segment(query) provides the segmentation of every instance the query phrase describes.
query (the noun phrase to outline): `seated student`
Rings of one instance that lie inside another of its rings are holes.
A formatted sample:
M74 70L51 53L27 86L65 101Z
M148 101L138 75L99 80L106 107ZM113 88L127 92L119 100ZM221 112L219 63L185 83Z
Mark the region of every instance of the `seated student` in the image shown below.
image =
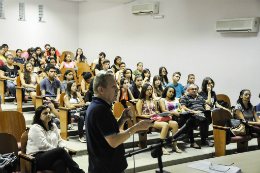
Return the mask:
M103 69L99 71L98 74L105 73L109 72L110 70L114 75L114 73L110 68L109 70L110 65L110 61L106 59L103 61L102 68Z
M2 60L4 64L7 64L6 59L4 53L5 55L5 51L4 47L0 46L0 60Z
M193 74L189 74L188 77L187 83L184 87L184 89L187 93L187 89L190 84L194 84L195 81L195 75ZM199 94L200 92L198 85L195 84L197 86L198 92Z
M20 71L20 67L16 65L13 65L13 58L12 54L8 54L6 57L6 60L7 64L3 66L0 67L0 76L2 79L6 79L6 89L7 87L15 98L14 103L15 104L17 104L16 97L16 91L15 86L17 85L16 83L17 75L18 77L21 72Z
M162 94L162 100L161 98L159 104L161 112L169 112L172 117L173 115L173 120L177 122L180 128L187 122L189 118L185 118L183 117L185 120L186 121L180 122L181 121L179 117L182 116L188 116L186 115L180 115L181 110L182 112L182 107L178 100L174 97L176 97L176 92L174 88L170 86L165 88ZM189 127L187 127L191 129L189 129L187 134L188 134L190 140L191 146L191 147L196 149L200 149L200 147L195 143L193 133L193 129ZM196 122L194 119L188 121L192 121L195 127ZM176 147L177 147L177 143L176 142ZM177 152L177 148L176 149Z
M54 47L50 47L49 50L49 55L47 54L48 56L52 56L56 61L58 65L60 62L60 56L57 55L56 50Z
M161 77L159 75L155 75L153 78L153 83L152 85L154 89L153 92L155 98L153 99L158 98L162 97L163 87L162 88Z
M75 68L76 66L75 62L73 61L70 54L68 52L66 55L65 53L64 59L60 66L60 69L65 68Z
M137 115L137 119L151 119L149 118L156 116L159 112L156 110L156 106L154 101L152 98L153 89L151 85L149 83L145 83L142 87L142 90L139 97L139 100L136 105ZM161 130L161 139L165 139L168 133L169 128L172 129L172 135L174 135L178 130L178 125L175 121L161 122L155 121L153 127L157 129ZM173 146L172 150L177 152L181 154L181 150L178 149L177 144L176 142ZM170 154L163 146L162 148L163 154L167 155L171 155Z
M40 68L42 65L43 64L45 63L45 59L42 58L41 53L41 48L40 47L36 47L35 49L36 57L35 56L36 60L36 66Z
M31 63L27 61L24 65L24 71L25 72L21 73L20 79L21 81L21 85L24 86L25 90L25 92L29 94L31 96L34 107L36 108L36 98L35 100L36 94L36 88L38 83L40 83L40 80L37 74L35 73L33 73L32 69L33 67Z
M180 83L178 83L180 79L181 75L181 73L179 72L175 72L172 77L173 83L168 83L167 86L171 86L175 88L176 92L176 98L180 98L185 92L185 91L182 84Z
M65 143L62 139L59 131L55 123L54 124L52 118L51 114L52 109L48 106L42 105L36 109L34 119L33 117L33 122L28 134L28 139L26 149L26 154L31 155L35 158L36 167L36 171L43 170L51 170L57 173L66 173L68 168L70 172L77 173L84 173L83 169L80 169L77 163L73 161L71 156L68 154L68 150Z
M212 147L214 146L214 142L213 144L208 138L208 134L209 124L211 124L212 120L211 119L211 113L209 112L204 112L209 109L210 109L208 105L206 103L205 99L201 96L197 94L197 86L194 84L192 84L187 88L188 94L181 97L180 103L182 107L185 111L193 111L194 114L203 113L204 113L205 119L206 120L201 121L196 119L197 123L200 125L201 137L202 144L205 145Z
M22 64L24 64L26 60L24 57L21 57L22 53L22 50L21 49L17 49L16 52L16 57L14 58L14 62Z
M99 63L99 59L100 58L104 57L103 58L105 59L106 55L104 52L102 52L98 55L100 56L92 62L93 64L94 69L96 67L96 63L97 65Z
M142 62L138 62L137 65L137 70L133 71L133 75L136 75L134 76L138 75L142 75L143 67L143 63Z
M116 56L114 60L114 64L111 66L111 70L112 69L114 73L116 73L120 70L120 66L119 66L121 62L122 58L120 56Z
M81 96L82 95L78 92L77 91L77 82L74 80L72 80L68 82L66 89L66 95L64 97L64 103L67 108L75 108L76 106L80 106L85 105L85 103ZM80 142L85 143L86 141L85 137L84 136L84 132L83 128L84 124L85 114L80 114L78 120L77 119L78 123L79 138Z
M55 106L55 108L58 108L59 106L60 94L61 84L59 80L55 79L56 69L54 66L50 66L47 72L48 78L43 79L40 83L40 87L41 95L45 97L47 101L52 101ZM49 102L43 101L47 104L49 104Z
M135 79L133 73L132 75L132 70L128 68L126 68L123 72L123 77L127 78L130 85L130 89L132 85L134 80Z
M245 89L241 91L239 97L237 101L237 104L234 109L235 116L233 117L236 119L240 119L244 120L247 124L253 126L250 126L250 130L253 134L254 133L260 134L260 119L257 115L253 105L252 105L250 101L251 97L251 93L250 90L246 89Z
M142 72L143 85L146 83L150 83L151 84L150 80L151 74L149 69L145 68Z
M76 52L76 57L75 55L74 61L76 64L79 63L87 63L87 59L83 54L83 52L81 48L78 48Z
M32 56L33 51L34 53L34 48L32 47L30 48L28 48L28 50L26 52L22 53L21 57L23 57L27 60L29 56Z
M7 44L2 44L2 47L4 47L4 52L5 50L4 55L4 56L8 56L7 55L12 53L8 52L9 47L8 46Z
M166 68L164 67L160 67L159 70L159 75L161 78L161 82L163 87L165 88L166 87L169 82L170 84L170 82L167 76L168 73Z
M60 69L57 69L54 65L49 63L45 68L39 75L39 79L41 82L44 78L48 77L47 73L49 68L51 67L55 67L56 68L56 72L55 77L58 81L59 80L59 76L57 74L57 70L58 70ZM59 70L60 73L61 75L61 72Z
M83 72L82 76L83 74L83 79L81 83L81 89L83 94L84 94L89 90L89 86L92 78L92 73L90 72Z
M48 59L47 52L44 50L41 51L41 55L42 59L45 61L44 65L46 63Z
M36 61L34 57L33 56L29 56L27 60L27 61L31 63L33 67L32 71L35 73L38 73L40 71L39 67L36 67L35 65L35 61Z
M207 104L209 105L211 109L215 106L218 108L220 108L224 109L228 111L230 111L229 109L222 106L218 104L216 94L213 90L213 89L215 85L214 81L209 77L208 77L204 78L204 79L202 83L202 91L198 94L201 96L205 99Z
M99 71L103 69L103 66L102 65L104 60L105 60L104 56L99 56L99 60L97 65L96 63L95 70L95 75L97 75Z
M44 46L47 52L47 56L50 56L50 52L49 52L51 47L50 44L45 44L45 46ZM59 57L60 57L60 54L58 50L56 49L55 48L56 56Z
M92 98L94 95L93 86L94 78L92 78L90 82L89 88L87 92L85 94L85 100L84 100L86 104L90 104L92 100Z
M135 100L133 101L137 102L139 98L140 92L141 94L143 79L142 81L142 77L141 75L137 75L134 80L132 87L130 89L133 96Z
M120 83L121 78L125 77L124 76L123 73L126 67L125 63L123 62L122 61L119 65L119 69L116 73L116 77L117 83Z
M45 65L52 64L56 69L56 74L60 75L61 73L61 72L57 63L56 59L55 58L50 56L47 61L47 64Z
M67 85L69 81L74 80L75 80L74 77L73 71L69 70L66 70L63 77L63 81L61 83L61 93L66 91Z
M125 101L134 100L134 98L129 88L129 84L128 79L124 78L123 77L120 81L120 88L117 98L117 102L121 102L122 98L123 99L127 100Z
M4 63L0 58L0 67L6 65Z

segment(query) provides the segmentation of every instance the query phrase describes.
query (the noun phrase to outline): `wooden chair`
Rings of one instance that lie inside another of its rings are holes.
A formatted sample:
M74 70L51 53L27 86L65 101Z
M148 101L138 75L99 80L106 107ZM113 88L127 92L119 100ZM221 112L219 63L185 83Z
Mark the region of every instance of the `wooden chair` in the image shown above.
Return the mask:
M95 64L93 63L91 63L91 68L90 66L92 74L94 77L95 75Z
M40 85L41 84L37 84L36 91L36 110L39 106L43 105L44 96L41 96Z
M65 92L63 92L62 94L61 92L60 101L60 105L59 109L60 117L60 126L61 138L64 140L68 141L68 132L67 134L68 130L68 116L69 110L72 110L72 108L65 108L64 105L64 100Z
M16 51L14 50L8 50L8 52L9 52L14 56L12 57L16 57Z
M64 51L64 53L63 51L60 57L60 62L62 62L64 60L65 54L69 53L71 55L71 59L74 60L74 54L72 52L68 51Z
M35 157L26 154L26 149L28 138L29 129L28 129L22 134L21 139L21 144L22 148L21 149L21 153L19 155L20 160L20 164L21 172L34 173L46 173L46 170L36 171L36 162ZM77 151L67 148L69 151L69 153L72 157L72 155L76 155ZM48 173L55 173L52 171L48 171ZM69 173L69 171L66 172Z
M18 150L17 141L14 136L8 133L0 133L0 154L14 153L18 159ZM19 167L17 164L17 168L16 171L19 171Z
M5 104L5 90L6 92L5 83L6 79L2 79L0 76L0 87L1 101L2 104Z
M232 108L230 100L228 96L224 94L217 94L216 96L218 100L222 100L228 103L229 105L229 109L231 109Z
M26 130L25 120L23 114L17 111L1 111L0 114L0 133L8 133L12 135L16 138L18 147L18 149L21 149L21 137L22 133Z
M83 72L91 72L89 68L78 68L77 71L77 75L79 78L80 74L81 76Z
M24 87L21 87L20 75L19 77L18 75L17 80L17 87L14 88L16 88L16 92L17 106L17 111L21 112L22 114L22 109L23 95L23 91Z
M80 68L85 68L89 69L90 72L90 67L88 63L86 63L80 62L79 64L78 62L76 66Z
M20 71L23 72L24 70L24 65L19 63L14 62L13 65L16 65L20 67Z
M253 138L249 135L241 136L230 137L229 132L229 127L224 127L227 118L233 119L232 118L232 116L230 112L226 110L222 109L218 110L214 110L212 113L213 134L214 135L215 155L217 157L226 155L226 145L230 143L237 143L237 148L238 152L243 152L248 151L248 141L252 139Z

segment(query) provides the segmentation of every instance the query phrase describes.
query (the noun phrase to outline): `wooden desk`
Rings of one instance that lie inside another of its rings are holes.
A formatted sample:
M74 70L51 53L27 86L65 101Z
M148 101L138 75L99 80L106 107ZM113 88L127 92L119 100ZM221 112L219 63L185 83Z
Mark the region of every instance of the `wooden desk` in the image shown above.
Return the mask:
M260 154L260 150L256 150L254 151L246 152L242 153L225 156L208 159L205 159L205 161L214 162L212 163L227 165L234 163L232 166L235 166L241 168L242 173L260 173L260 160L259 156ZM182 164L172 166L164 167L164 170L168 171L172 173L200 173L204 172L202 171L187 167L189 165L196 162L200 161L199 159L198 161L190 162ZM155 173L156 168L155 170L151 170L140 172L143 173Z

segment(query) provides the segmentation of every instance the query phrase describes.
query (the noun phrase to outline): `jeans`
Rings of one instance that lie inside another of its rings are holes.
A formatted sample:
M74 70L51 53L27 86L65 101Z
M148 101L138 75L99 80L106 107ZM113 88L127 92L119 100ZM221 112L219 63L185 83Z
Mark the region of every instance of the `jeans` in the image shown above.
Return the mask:
M84 120L85 120L84 116L81 115L79 119L78 120L78 124L79 138L82 138L84 133L83 127L84 125Z
M200 127L201 137L201 141L204 142L205 142L208 137L209 125L212 123L211 114L210 112L203 112L206 114L204 114L206 118L204 121L201 121L197 120L197 124L198 123Z
M36 164L37 170L51 170L55 172L56 173L66 173L68 168L71 173L84 173L84 171L83 170L79 168L78 164L74 161L73 161L71 156L68 154L64 148L59 147L45 152L40 152L34 155L34 156L36 159Z
M6 81L6 86L10 91L15 98L16 98L16 91L15 86L16 88L15 84L11 83L13 82Z

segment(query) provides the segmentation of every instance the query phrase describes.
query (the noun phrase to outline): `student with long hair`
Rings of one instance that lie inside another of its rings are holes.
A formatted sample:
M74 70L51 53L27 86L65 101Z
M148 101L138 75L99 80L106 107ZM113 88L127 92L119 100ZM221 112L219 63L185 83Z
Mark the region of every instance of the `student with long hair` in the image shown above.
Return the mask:
M76 55L74 59L74 61L77 65L77 63L82 63L80 62L84 63L87 63L87 59L83 54L83 52L81 48L78 48L76 51Z
M121 102L122 98L123 99L127 101L135 99L134 98L129 88L129 83L127 78L122 78L120 81L120 88L117 98L117 102Z
M73 161L71 156L68 154L68 150L65 143L62 139L59 131L55 123L53 123L51 113L52 109L48 106L42 105L36 109L34 119L33 117L33 122L28 134L28 139L26 149L26 154L31 155L35 158L36 167L36 171L41 170L51 170L57 173L66 173L68 168L70 172L77 173L84 173L83 169L80 169L77 163Z
M184 87L184 89L186 92L187 94L187 88L188 88L190 84L194 84L196 85L198 89L198 94L200 91L198 85L195 84L195 76L194 74L189 74L188 77L187 83Z
M60 69L65 68L75 68L76 66L75 62L73 61L71 55L68 53L66 53L64 57L64 59L60 66Z
M90 82L88 91L85 93L85 102L86 104L90 104L92 102L92 98L94 95L93 86L94 78L92 78Z
M50 47L48 53L49 51L49 56L51 57L52 55L58 64L60 63L60 58L56 53L56 49L54 47Z
M21 49L17 49L16 52L16 56L13 61L17 63L24 64L26 60L25 58L21 56L22 54L22 50Z
M40 71L39 67L36 67L35 65L35 61L36 61L35 57L31 56L29 56L27 60L27 61L31 63L33 68L32 70L34 73L38 73Z
M165 88L162 94L162 100L161 98L159 102L160 110L163 112L167 112L171 113L169 115L173 117L172 120L176 121L178 124L179 128L181 128L190 118L182 117L185 121L181 121L180 116L189 116L187 115L181 115L180 112L183 111L178 99L176 99L176 92L174 88L174 87L169 86ZM200 149L200 146L199 146L195 143L193 134L193 130L191 127L187 127L190 129L187 132L188 136L190 139L191 147L196 149ZM189 120L189 121L193 123L194 126L196 126L196 122L193 118L193 120ZM177 143L174 144L176 144L176 148L177 147ZM177 148L176 150L177 153Z
M82 76L83 74L83 79L81 83L81 89L83 94L84 94L89 90L89 86L92 78L92 73L90 72L83 72Z
M151 74L149 69L147 68L146 68L142 71L143 85L146 83L150 83L151 84L150 82Z
M123 76L128 79L128 81L131 87L132 83L133 85L134 79L135 79L133 73L132 75L132 70L130 68L126 68L123 72Z
M71 70L66 70L63 77L63 81L61 83L61 92L65 92L67 87L68 82L72 80L75 80L74 77L73 71Z
M216 94L214 90L213 92L214 85L215 87L215 82L209 77L207 77L203 79L202 85L202 89L199 94L201 96L205 99L207 104L212 108L214 108L215 107L224 109L230 111L229 109L224 107L219 104L218 105Z
M95 75L97 75L100 70L103 70L103 66L102 65L104 60L105 60L104 56L99 56L98 64L96 64L95 69Z
M159 75L161 78L161 82L163 87L165 88L166 87L169 82L170 84L170 82L167 76L168 73L166 68L164 67L160 67L159 70Z
M66 95L64 97L64 103L67 108L75 108L77 106L83 106L85 103L81 96L82 95L78 92L77 91L77 82L73 80L72 80L68 82L66 90ZM83 128L84 124L84 120L85 118L83 114L80 114L78 120L77 119L78 123L79 138L80 142L85 143L86 141L85 137L84 136L84 132Z
M142 90L139 97L139 101L138 101L136 106L137 112L137 119L149 119L159 114L159 111L156 110L156 105L153 99L152 98L153 88L149 83L145 83L142 87ZM153 127L157 129L161 130L161 139L165 139L168 133L168 129L172 129L172 135L174 135L178 130L178 125L176 121L161 122L155 121ZM181 154L181 150L178 149L177 144L178 143L174 143L173 146L172 150L177 152ZM162 148L163 154L167 155L171 155L170 154L163 146Z
M161 81L161 77L159 75L155 75L153 78L153 84L152 85L154 89L153 93L155 97L160 98L162 95L163 89Z
M36 98L35 100L36 94L36 90L37 84L41 83L40 82L40 80L37 74L32 72L33 68L33 67L31 63L27 61L24 65L24 72L22 73L21 74L20 78L22 86L26 87L25 88L25 92L26 92L31 96L34 107L36 108Z
M99 61L100 56L101 58L102 56L105 60L106 54L104 52L100 52L102 53L99 53L99 58L95 59L92 63L93 63L93 66L95 69L96 65L97 63L98 65Z
M27 60L29 56L31 56L34 51L34 49L35 48L32 47L28 48L28 50L26 52L22 53L21 57L23 57Z
M235 119L240 119L244 120L246 124L252 125L250 128L251 132L254 133L260 134L260 119L257 115L253 105L251 104L250 100L252 95L251 94L250 90L246 89L243 89L240 93L239 97L237 101L237 104L234 109L235 116Z
M114 64L111 66L111 70L112 69L114 73L118 73L116 72L120 70L119 64L121 63L122 59L120 56L116 56L114 60Z
M135 100L133 101L137 102L139 98L140 92L141 94L142 86L142 81L143 83L142 77L141 75L137 75L134 80L133 84L131 88L131 92Z
M40 68L43 63L44 65L45 61L46 60L42 59L41 52L41 48L40 47L36 47L35 50L36 55L35 60L36 58L36 63L35 63L37 67L39 67Z

